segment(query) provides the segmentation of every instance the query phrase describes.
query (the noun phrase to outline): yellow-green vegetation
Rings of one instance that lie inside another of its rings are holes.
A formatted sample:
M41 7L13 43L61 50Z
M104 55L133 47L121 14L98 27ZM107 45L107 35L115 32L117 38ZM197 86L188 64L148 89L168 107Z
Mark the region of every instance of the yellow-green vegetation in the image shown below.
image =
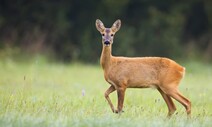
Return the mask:
M29 62L14 62L13 60L7 59L0 62L0 126L27 126L25 127L34 126L48 126L55 127L72 126L95 127L95 126L108 127L114 126L114 127L159 126L167 127L170 126L205 126L212 126L212 65L195 61L180 63L186 67L186 75L179 88L182 93L192 101L192 119L187 119L184 107L176 101L177 110L171 119L166 119L167 111L167 106L157 90L149 89L127 89L124 107L125 112L120 115L114 114L111 110L104 97L104 92L109 86L105 81L103 77L103 72L99 65L73 64L50 63L38 58ZM115 106L117 102L116 95L116 91L110 95Z

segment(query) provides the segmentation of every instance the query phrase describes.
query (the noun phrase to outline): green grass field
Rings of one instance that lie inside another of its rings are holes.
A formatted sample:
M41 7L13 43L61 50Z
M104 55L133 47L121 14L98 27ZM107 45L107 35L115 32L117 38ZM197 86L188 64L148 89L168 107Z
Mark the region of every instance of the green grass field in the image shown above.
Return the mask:
M198 62L182 62L181 64L186 67L186 75L179 88L182 93L192 101L192 119L187 119L184 107L175 101L177 108L176 112L171 119L166 119L167 111L167 107L164 101L158 91L153 89L127 89L124 105L124 110L125 112L120 115L112 113L109 106L104 97L104 92L109 86L105 81L103 77L103 73L99 65L72 64L49 63L40 59L36 59L29 62L15 62L9 59L0 62L0 126L6 127L17 126L25 127L33 126L37 127L44 126L58 127L69 126L96 127L94 126L104 127L115 126L113 127L160 126L166 127L181 126L212 127L212 65ZM110 95L114 105L117 105L116 91Z

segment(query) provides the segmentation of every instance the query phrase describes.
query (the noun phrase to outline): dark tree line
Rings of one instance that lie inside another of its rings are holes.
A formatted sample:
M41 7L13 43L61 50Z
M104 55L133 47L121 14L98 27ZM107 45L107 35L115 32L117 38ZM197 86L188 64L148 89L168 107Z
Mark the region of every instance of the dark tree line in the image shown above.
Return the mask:
M50 54L56 58L67 61L74 60L79 60L91 62L96 62L99 58L102 46L101 45L101 37L95 27L95 20L98 18L102 20L108 28L117 19L122 19L122 26L119 32L116 34L113 47L113 54L117 55L134 56L160 56L185 58L198 54L212 60L212 2L209 0L152 0L149 1L145 0L75 0L64 1L50 0L0 0L0 54L7 48L19 49L20 52L30 54L38 53L40 52Z

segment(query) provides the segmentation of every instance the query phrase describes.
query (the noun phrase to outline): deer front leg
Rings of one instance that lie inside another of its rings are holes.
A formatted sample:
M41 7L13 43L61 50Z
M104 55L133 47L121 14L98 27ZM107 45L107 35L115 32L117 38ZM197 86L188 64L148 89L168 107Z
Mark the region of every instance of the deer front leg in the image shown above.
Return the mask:
M115 110L113 105L109 97L109 94L115 91L116 90L114 86L111 85L106 91L105 93L105 97L108 102L108 103L110 106L112 111L115 112Z
M126 88L118 88L117 91L118 100L117 111L116 109L115 113L121 113L122 111L124 100L125 92Z

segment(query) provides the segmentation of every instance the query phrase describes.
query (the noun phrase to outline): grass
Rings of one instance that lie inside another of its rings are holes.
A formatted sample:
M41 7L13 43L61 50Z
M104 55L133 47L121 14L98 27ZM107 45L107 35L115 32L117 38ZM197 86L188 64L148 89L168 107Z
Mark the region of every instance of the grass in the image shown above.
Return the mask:
M211 95L212 91L212 66L209 64L193 61L183 63L187 70L186 75L179 88L182 93L192 101L192 118L188 120L186 116L185 110L182 105L175 101L177 107L177 111L171 119L166 119L167 111L166 104L157 90L147 89L127 89L124 107L124 113L120 115L113 114L103 95L104 91L110 86L105 81L103 77L103 73L100 66L80 64L69 64L49 63L44 60L38 58L25 63L21 62L15 62L11 59L0 61L0 126L8 127L15 126L27 127L32 126L46 126L57 127L76 126L89 127L102 126L107 127L112 126L119 127L126 127L130 126L134 127L139 126L161 126L165 127L174 126L194 126L198 127L201 126L208 127L212 126L212 99ZM115 106L117 102L116 93L114 91L110 96Z

